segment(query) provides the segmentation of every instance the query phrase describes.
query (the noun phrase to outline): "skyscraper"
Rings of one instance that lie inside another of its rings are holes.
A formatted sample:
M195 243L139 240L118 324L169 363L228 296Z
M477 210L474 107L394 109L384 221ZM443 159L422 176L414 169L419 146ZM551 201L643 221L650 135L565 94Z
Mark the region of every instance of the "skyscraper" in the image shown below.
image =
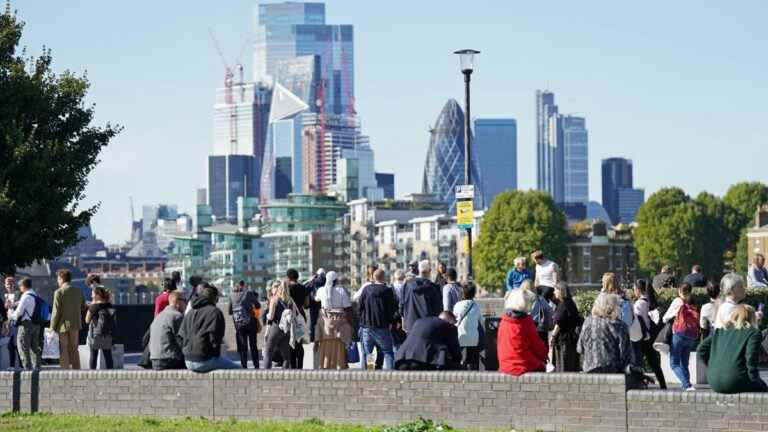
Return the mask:
M208 177L209 181L208 188L209 195L208 204L212 208L212 213L216 218L234 222L237 218L237 199L241 197L246 198L259 198L259 178L258 173L261 162L251 155L211 155L208 160Z
M465 162L464 141L465 116L459 105L454 99L450 99L444 106L439 115L434 126L431 130L431 138L425 163L422 192L436 195L439 200L448 204L451 214L455 211L456 200L455 195L456 186L464 184L465 180L464 166ZM484 204L483 198L482 183L477 164L477 159L475 158L471 167L473 184L475 185L475 208L483 208Z
M548 91L536 90L536 119L537 125L536 129L537 151L537 189L548 192L555 198L555 185L557 182L556 176L555 161L556 157L555 150L555 145L551 142L554 137L550 131L553 127L552 118L557 116L558 112L558 108L555 104L555 100L554 93Z
M644 201L644 189L633 189L633 165L631 160L623 158L609 158L602 161L602 192L603 206L606 210L613 224L633 222L637 211Z
M318 55L320 60L323 89L323 102L327 112L335 114L349 113L353 110L354 94L353 50L354 46L353 25L326 25L325 20L325 6L321 3L306 3L286 2L284 3L262 4L257 7L256 20L256 40L254 50L255 80L268 80L275 77L279 62L307 55Z
M588 134L584 118L570 115L560 115L558 123L562 125L563 181L563 202L569 204L576 203L585 204L589 201L588 184Z
M517 189L517 127L515 119L476 119L475 124L475 138L473 142L474 155L477 159L482 182L482 188L484 195L484 201L487 206L491 205L495 196L507 190Z
M395 198L395 177L393 173L382 173L376 172L375 175L377 186L383 189L384 198L394 200Z

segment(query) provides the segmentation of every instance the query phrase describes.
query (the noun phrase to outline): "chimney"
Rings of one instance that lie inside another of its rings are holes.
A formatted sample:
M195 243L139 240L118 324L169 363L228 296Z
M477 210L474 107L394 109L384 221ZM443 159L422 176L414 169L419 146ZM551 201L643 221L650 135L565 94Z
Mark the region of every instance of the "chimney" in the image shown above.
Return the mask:
M768 204L763 204L757 207L755 220L756 224L755 228L759 228L768 226Z

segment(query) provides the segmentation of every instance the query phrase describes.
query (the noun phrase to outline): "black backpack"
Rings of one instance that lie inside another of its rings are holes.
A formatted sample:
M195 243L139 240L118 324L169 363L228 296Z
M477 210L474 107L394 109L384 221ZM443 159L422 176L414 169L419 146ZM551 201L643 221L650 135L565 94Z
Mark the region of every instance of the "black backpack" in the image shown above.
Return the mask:
M102 308L97 312L96 317L95 324L93 325L92 334L94 337L99 336L112 336L114 331L115 323L114 316L108 308Z

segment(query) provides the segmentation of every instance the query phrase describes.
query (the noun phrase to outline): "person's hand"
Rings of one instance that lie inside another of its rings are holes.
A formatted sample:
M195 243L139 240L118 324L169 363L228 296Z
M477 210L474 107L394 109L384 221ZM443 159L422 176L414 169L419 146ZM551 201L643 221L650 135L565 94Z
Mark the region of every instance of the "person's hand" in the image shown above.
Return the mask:
M762 321L763 317L763 312L758 310L755 314L756 318L756 319L758 323Z

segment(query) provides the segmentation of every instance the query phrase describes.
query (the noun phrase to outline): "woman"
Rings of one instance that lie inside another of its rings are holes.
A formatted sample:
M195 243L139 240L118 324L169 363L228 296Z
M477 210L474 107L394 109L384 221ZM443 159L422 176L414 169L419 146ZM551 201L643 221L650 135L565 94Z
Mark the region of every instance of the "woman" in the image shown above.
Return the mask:
M352 339L352 329L349 319L349 310L351 306L351 300L345 288L337 284L337 274L333 271L326 273L326 283L316 291L315 300L322 304L315 331L316 337L315 351L318 358L318 367L322 369L347 369L347 347Z
M463 300L458 302L454 307L453 312L457 320L458 336L459 342L462 352L462 369L479 371L480 339L481 314L480 307L474 300L476 291L474 283L467 283L462 288Z
M554 364L556 372L579 372L579 358L576 349L578 338L577 329L582 325L582 319L568 287L564 282L558 282L555 288L555 297L557 304L553 317L555 326L552 333Z
M93 301L88 308L85 319L88 329L87 342L90 349L90 369L96 369L100 350L103 355L107 369L113 369L113 360L112 351L114 328L115 324L114 315L115 311L110 302L110 293L102 286L94 286L92 290L92 297Z
M720 393L764 392L768 391L768 386L760 377L758 371L758 364L761 347L761 337L754 310L750 305L740 305L735 308L730 317L725 323L725 328L715 330L713 334L702 342L698 349L698 355L708 368L707 377L713 391Z
M293 301L286 283L279 281L274 281L271 288L272 295L270 299L267 317L267 323L268 329L265 337L264 360L264 369L271 369L273 360L276 353L280 355L280 360L284 369L290 369L291 352L288 334L281 330L279 326L283 312L288 309L291 309Z
M629 329L632 325L634 320L634 315L632 309L632 305L631 301L627 299L625 293L620 287L615 273L608 272L603 275L602 280L602 293L615 294L619 296L621 300L620 303L620 309L619 318L626 324Z
M699 315L692 303L692 288L690 284L682 283L678 289L678 297L674 299L663 318L664 323L674 320L672 327L672 343L670 347L670 367L680 382L684 391L692 391L696 389L690 384L689 361L690 353L698 337L699 325Z
M545 372L548 355L547 348L538 335L536 329L536 325L529 313L537 297L535 293L522 287L509 293L505 302L505 311L498 330L497 343L497 348L500 372L517 376L530 372Z
M634 364L641 369L644 363L643 358L648 362L657 380L661 389L666 389L666 382L660 364L660 353L653 348L657 324L650 316L650 311L655 310L653 286L644 279L638 279L635 283L634 288L634 292L637 299L634 304L634 311L635 317L642 326L642 338L637 341L632 341Z
M621 299L618 295L614 294L601 293L596 299L589 317L584 321L577 345L577 352L581 355L583 371L587 373L626 373L631 359L629 335L627 325L619 319Z
M712 332L714 330L717 312L721 303L720 296L720 288L719 284L716 284L711 281L709 281L706 288L710 301L702 306L700 317L700 326L703 339L704 338L708 337Z

